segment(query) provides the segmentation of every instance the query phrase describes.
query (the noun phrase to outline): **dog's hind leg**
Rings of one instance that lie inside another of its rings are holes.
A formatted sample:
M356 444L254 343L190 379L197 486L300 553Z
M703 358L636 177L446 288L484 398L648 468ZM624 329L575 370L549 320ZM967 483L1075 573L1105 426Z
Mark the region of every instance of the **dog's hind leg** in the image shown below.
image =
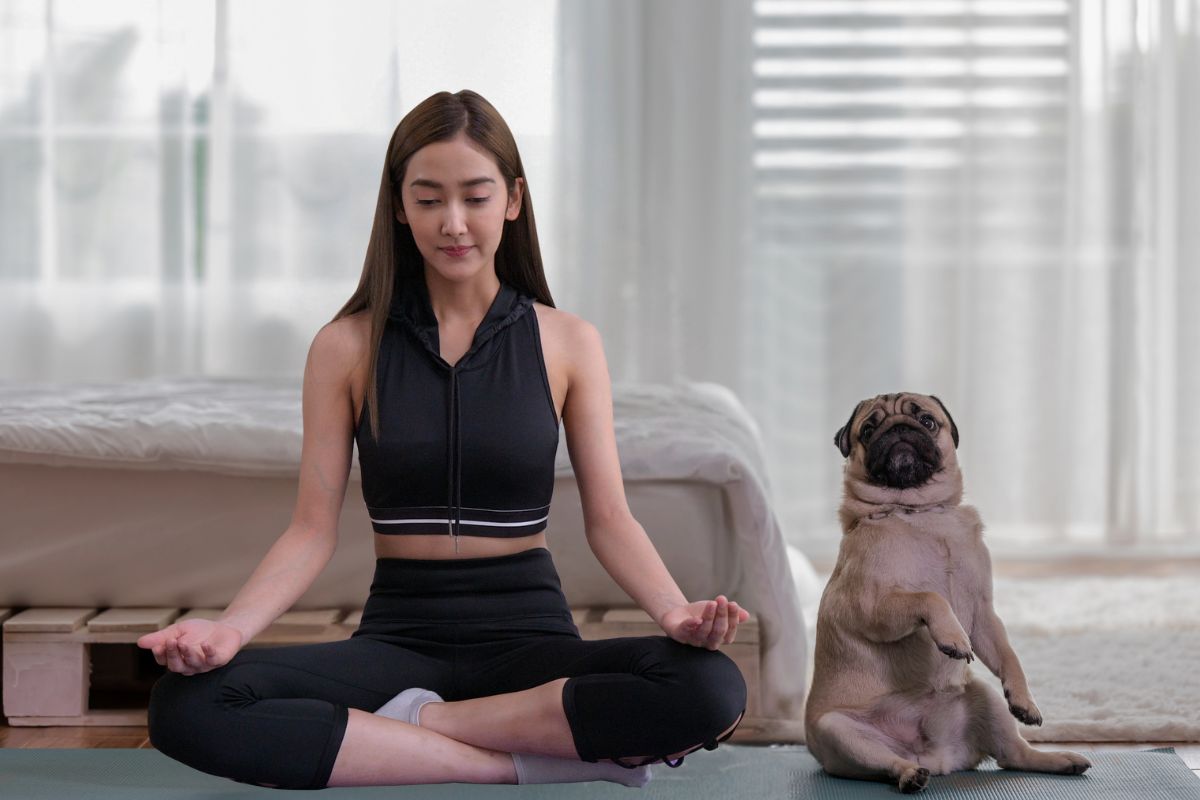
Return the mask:
M1006 701L992 688L976 680L972 680L965 686L971 711L973 734L980 749L993 756L1001 768L1025 771L1061 774L1081 774L1092 765L1081 755L1067 751L1040 751L1029 745L1020 734L1015 719L1010 715Z
M853 718L843 712L831 711L821 716L807 732L810 750L816 755L826 772L834 776L864 780L895 781L903 793L915 793L925 788L929 780L930 772L911 759L903 757L892 749L886 736L868 723Z

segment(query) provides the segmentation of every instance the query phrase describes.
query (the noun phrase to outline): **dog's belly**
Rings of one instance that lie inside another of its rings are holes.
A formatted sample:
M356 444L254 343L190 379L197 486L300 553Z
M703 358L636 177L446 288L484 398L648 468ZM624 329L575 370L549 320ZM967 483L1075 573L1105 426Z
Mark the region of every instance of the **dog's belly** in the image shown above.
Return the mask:
M973 740L968 704L961 688L920 694L898 693L880 698L870 708L838 710L834 713L842 713L854 720L862 736L880 741L898 756L914 761L935 774L944 774L976 766L984 755Z
M855 636L819 620L816 647L818 655L808 702L809 712L819 714L832 709L870 709L881 707L894 711L894 703L908 697L919 698L958 695L969 679L970 673L965 661L952 659L938 650L924 627L897 642L877 643ZM898 719L906 717L892 714Z

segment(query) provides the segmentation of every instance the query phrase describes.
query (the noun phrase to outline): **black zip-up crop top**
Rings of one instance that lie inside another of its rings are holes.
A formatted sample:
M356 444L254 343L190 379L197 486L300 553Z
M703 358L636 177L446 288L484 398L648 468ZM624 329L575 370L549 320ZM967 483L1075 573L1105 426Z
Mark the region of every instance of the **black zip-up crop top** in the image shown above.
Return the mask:
M546 529L553 488L555 455L559 439L559 424L545 367L533 299L503 281L467 352L452 366L441 357L437 322L423 277L398 281L381 341L376 366L380 429L379 442L373 439L365 411L356 428L363 493L374 531L383 534L438 534L510 537L531 535Z

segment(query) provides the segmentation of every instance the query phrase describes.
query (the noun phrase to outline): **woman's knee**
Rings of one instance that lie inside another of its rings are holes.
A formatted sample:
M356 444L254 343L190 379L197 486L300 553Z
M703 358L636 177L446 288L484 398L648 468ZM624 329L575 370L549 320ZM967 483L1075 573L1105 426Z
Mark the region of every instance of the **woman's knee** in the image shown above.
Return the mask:
M311 698L279 696L282 686L278 668L269 663L249 658L231 662L214 670L189 676L169 672L160 677L152 689L148 714L148 731L152 745L169 757L202 772L251 785L296 789L323 788L329 774L315 775L325 767L317 762L329 756L330 748L346 725L346 707ZM288 703L288 709L259 709L258 703Z
M152 689L148 707L147 721L149 741L156 749L174 759L210 774L222 775L221 766L228 756L228 747L235 736L231 726L236 727L240 721L231 711L225 679L227 667L190 676L168 671L158 679Z
M682 681L682 696L679 702L686 702L697 720L696 724L703 729L706 741L722 735L737 721L746 707L747 689L744 677L734 661L723 652L691 647L691 652L681 665Z
M205 726L204 718L210 695L204 675L185 676L174 672L166 672L157 680L152 688L148 706L147 720L149 740L154 747L165 754L178 759L202 738L200 734Z

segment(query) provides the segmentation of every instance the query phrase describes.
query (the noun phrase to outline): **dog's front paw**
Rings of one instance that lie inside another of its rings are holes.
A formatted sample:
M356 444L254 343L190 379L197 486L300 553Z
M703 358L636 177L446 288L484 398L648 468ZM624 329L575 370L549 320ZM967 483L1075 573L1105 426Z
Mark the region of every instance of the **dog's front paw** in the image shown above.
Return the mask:
M939 651L951 658L970 662L974 660L970 638L957 620L951 619L935 627L930 625L930 633Z
M1026 725L1039 726L1043 724L1043 717L1039 709L1027 692L1019 692L1015 693L1005 686L1004 693L1010 713L1019 721Z
M970 663L974 658L969 638L965 632L960 629L946 637L939 637L935 639L936 646L942 653L953 659L964 660Z
M937 647L943 653L953 659L964 660L969 663L973 661L974 657L970 649L969 645L964 646L960 644L944 643L938 643Z

